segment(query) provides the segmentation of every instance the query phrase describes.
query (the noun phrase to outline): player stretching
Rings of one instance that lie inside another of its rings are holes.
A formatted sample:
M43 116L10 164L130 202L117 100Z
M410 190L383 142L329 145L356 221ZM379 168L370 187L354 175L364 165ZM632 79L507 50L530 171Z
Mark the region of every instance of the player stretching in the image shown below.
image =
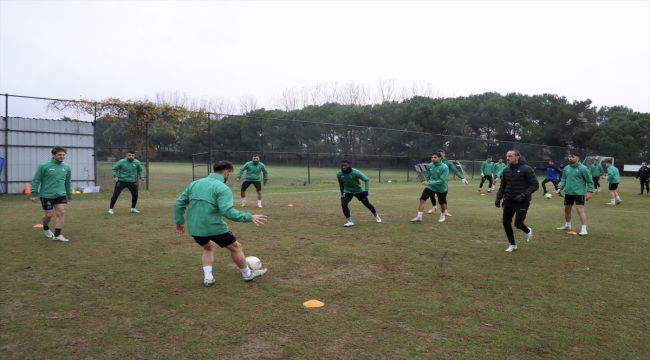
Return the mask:
M45 235L47 237L57 241L67 242L68 240L61 233L65 218L65 210L67 205L72 199L71 170L70 166L64 162L66 156L67 150L60 146L55 146L51 151L52 156L51 160L38 165L36 172L31 183L32 194L31 200L34 204L40 193L40 200L44 214L42 218L42 223ZM55 233L52 233L49 227L49 223L53 216L56 211Z
M586 214L584 208L585 202L591 198L594 186L594 184L591 173L587 167L579 162L580 156L577 152L572 152L569 156L569 165L565 167L562 173L561 181L555 193L559 194L562 189L565 189L564 206L565 204L565 225L556 229L559 230L567 230L571 229L571 212L574 202L579 215L582 227L578 235L584 236L587 235L587 225Z
M370 210L377 223L381 223L381 220L372 204L367 199L370 186L370 180L360 171L351 167L349 160L342 160L340 163L341 170L337 174L337 178L339 183L341 194L341 204L344 215L348 221L342 226L347 227L355 226L354 225L348 206L348 203L355 197L362 202L364 206ZM360 180L365 182L365 190L361 188L359 181Z
M264 274L268 269L252 270L248 267L241 245L229 229L227 224L222 220L222 216L237 222L252 222L258 226L263 224L267 219L266 215L257 214L253 215L235 210L233 203L233 193L225 183L233 171L233 165L227 161L218 161L213 166L214 172L205 178L192 182L179 197L174 206L174 221L176 225L176 232L182 235L185 231L185 220L184 215L187 207L189 206L187 217L188 232L204 250L202 257L204 276L204 286L211 286L215 281L212 272L212 267L214 260L214 251L217 245L230 251L232 259L239 269L245 281L249 281Z
M246 189L253 184L257 192L258 208L262 208L262 185L260 179L260 172L263 172L264 182L264 186L266 186L268 181L268 173L264 164L260 160L260 156L256 154L252 156L252 160L244 164L237 174L237 182L240 182L240 178L245 170L246 174L245 180L241 187L241 189L242 207L246 206Z
M445 158L445 154L444 150L438 150L437 153L440 153L443 157L441 161L444 164L448 166L449 170L459 177L464 184L469 185L468 182L458 170L453 163ZM431 210L428 211L428 214L431 214L437 210L437 206L435 202L435 198L431 197L432 202L433 206ZM445 204L447 209L444 213L445 216L452 216L448 211L448 204Z
M435 153L431 155L432 162L427 167L426 178L422 185L426 186L421 195L418 207L418 213L416 217L410 220L412 222L422 222L422 215L427 199L437 196L441 207L441 213L439 222L444 222L446 217L445 215L446 209L446 196L448 189L449 167L442 162L442 155L439 153Z
M109 210L109 214L114 215L114 206L120 194L124 188L127 188L130 192L132 196L130 213L141 213L136 208L138 196L137 176L144 182L143 170L140 162L135 157L135 151L128 151L125 158L118 161L112 169L115 185L113 196L111 197Z

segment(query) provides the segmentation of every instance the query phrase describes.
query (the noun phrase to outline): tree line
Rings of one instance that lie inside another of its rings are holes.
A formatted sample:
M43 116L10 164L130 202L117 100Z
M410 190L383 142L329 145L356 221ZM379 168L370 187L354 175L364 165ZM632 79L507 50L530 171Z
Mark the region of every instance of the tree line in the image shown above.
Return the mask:
M285 93L286 109L258 109L253 96L242 102L242 115L233 114L233 106L223 102L204 103L189 100L176 94L159 94L155 100L127 101L112 99L101 101L54 102L50 105L57 109L74 107L83 112L96 114L96 148L147 148L150 159L172 158L187 159L193 153L215 150L306 153L350 153L374 155L380 152L386 155L417 157L435 147L453 147L467 156L482 157L496 149L492 154L517 144L540 144L548 148L569 148L584 149L596 154L613 156L628 162L648 161L650 156L650 114L637 112L624 106L594 107L590 99L570 102L564 97L552 94L535 95L487 93L467 96L443 98L417 95L401 100L387 100L374 104L356 101L351 87L347 103L327 102L295 108L304 103ZM542 158L562 156L562 149L556 154L547 150L535 155Z

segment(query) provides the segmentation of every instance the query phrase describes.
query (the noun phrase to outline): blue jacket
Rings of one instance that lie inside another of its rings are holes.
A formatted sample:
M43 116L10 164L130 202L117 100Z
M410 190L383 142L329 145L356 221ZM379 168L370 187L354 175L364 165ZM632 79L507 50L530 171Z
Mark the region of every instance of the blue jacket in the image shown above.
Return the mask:
M554 165L546 167L539 167L536 169L541 170L546 170L547 172L546 179L550 180L555 181L559 179L560 172L558 169L557 165L554 164Z

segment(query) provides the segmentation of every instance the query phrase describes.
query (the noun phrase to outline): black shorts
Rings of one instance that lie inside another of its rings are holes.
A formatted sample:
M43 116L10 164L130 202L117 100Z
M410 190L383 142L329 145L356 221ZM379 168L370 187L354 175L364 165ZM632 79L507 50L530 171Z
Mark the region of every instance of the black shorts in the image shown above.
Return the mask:
M226 247L236 242L236 239L230 230L229 232L218 235L208 236L193 236L194 240L200 245L203 246L209 243L209 241L213 241L222 248Z
M351 201L353 197L354 197L358 198L356 199L362 202L367 199L367 193L366 191L356 194L347 193L343 193L341 199L342 204L347 204Z
M619 183L609 183L609 190L617 190Z
M585 201L585 196L583 195L573 195L565 194L564 199L564 205L575 205L584 205Z
M250 185L254 185L255 188L258 192L262 190L262 186L261 181L245 181L242 183L241 190L243 192L245 192Z
M438 201L438 203L442 204L446 204L446 196L448 192L440 193L442 192L435 192L428 188L425 188L422 193L420 199L421 200L425 201L437 195Z
M51 199L45 198L40 198L43 210L52 210L56 204L67 204L67 197L65 196L61 196L56 198Z

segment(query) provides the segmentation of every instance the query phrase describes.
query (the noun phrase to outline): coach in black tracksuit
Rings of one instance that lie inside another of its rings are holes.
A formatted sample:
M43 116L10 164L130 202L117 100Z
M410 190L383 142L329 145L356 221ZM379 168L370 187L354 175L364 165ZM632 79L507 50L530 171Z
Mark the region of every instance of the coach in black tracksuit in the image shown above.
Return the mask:
M649 196L650 194L650 169L645 162L643 162L637 173L636 178L640 180L641 190L642 191L638 194L643 196L644 184L645 186L646 192Z
M503 206L503 225L510 244L509 248L505 251L511 252L517 249L511 224L513 216L515 216L515 226L526 234L527 242L532 239L532 230L524 224L524 221L532 198L532 194L539 189L539 183L532 167L525 165L525 158L516 150L512 150L507 153L506 159L507 167L503 170L502 177L502 181L496 197L495 206L498 208ZM503 198L503 205L500 204Z

